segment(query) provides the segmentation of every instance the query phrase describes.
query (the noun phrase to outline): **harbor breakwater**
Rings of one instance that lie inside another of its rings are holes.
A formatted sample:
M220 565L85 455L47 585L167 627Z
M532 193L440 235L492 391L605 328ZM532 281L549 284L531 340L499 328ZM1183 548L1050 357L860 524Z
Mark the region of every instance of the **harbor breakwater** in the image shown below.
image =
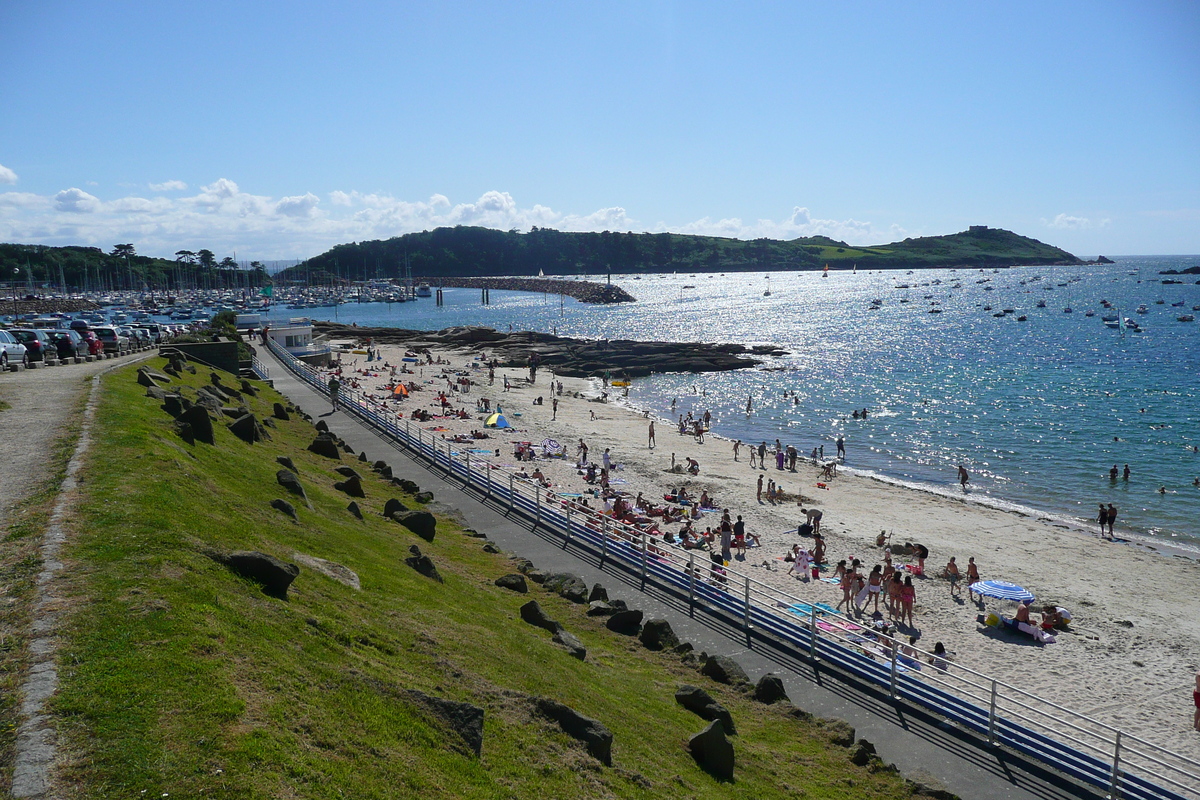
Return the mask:
M444 278L423 279L433 286L449 288L474 288L560 294L571 297L581 302L597 304L607 304L635 302L636 298L618 286L608 283L547 278L543 277L531 278L503 277L450 277Z

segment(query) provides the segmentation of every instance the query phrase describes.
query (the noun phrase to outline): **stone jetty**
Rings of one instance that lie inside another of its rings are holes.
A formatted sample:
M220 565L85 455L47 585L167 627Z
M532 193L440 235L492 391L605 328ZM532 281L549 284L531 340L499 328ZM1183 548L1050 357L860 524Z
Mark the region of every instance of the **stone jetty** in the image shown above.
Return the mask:
M451 288L474 288L562 294L586 303L605 304L635 302L635 298L619 287L613 284L539 277L530 278L510 277L440 277L420 279L432 286Z

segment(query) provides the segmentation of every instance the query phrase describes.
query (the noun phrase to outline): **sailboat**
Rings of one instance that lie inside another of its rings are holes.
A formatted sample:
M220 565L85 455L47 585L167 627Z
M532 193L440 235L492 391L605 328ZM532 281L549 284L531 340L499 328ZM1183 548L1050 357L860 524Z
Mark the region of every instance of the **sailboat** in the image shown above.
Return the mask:
M767 279L767 289L764 291L763 296L771 296L770 282L770 278L768 274Z
M829 275L829 268L828 264L826 264L823 271L822 276L822 277L827 278Z
M852 275L856 274L857 267L856 262L853 266L852 273Z

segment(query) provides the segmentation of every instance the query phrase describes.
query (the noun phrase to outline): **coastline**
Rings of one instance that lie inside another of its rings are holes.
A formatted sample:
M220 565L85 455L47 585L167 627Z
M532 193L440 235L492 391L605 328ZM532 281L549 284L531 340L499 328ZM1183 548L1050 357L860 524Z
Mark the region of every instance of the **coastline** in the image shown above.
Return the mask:
M558 491L579 492L586 486L572 467L576 441L586 439L594 462L607 446L614 453L620 489L657 500L666 489L684 483L693 491L710 490L720 505L745 516L749 530L762 538L762 549L752 549L732 567L808 602L838 603L838 587L788 577L782 556L798 539L795 532L799 510L793 502L777 505L755 502L756 476L778 479L789 494L802 493L822 509L830 562L858 555L868 569L883 558L873 541L881 529L895 532L891 542L917 541L930 548L925 579L917 580L916 626L924 649L941 640L959 663L1193 758L1200 757L1200 738L1191 727L1190 688L1200 657L1200 564L1189 558L1173 558L1162 548L1102 541L1084 527L895 483L873 476L842 472L821 491L815 468L802 462L796 472L749 469L745 454L734 463L730 440L714 436L701 445L674 432L675 424L656 419L657 449L646 447L647 416L621 404L600 402L593 380L561 377L565 389L555 416L545 376L526 386L527 369L500 368L494 386L487 386L487 370L471 369L472 394L451 397L470 412L480 395L503 407L515 431L489 431L492 438L479 446L500 450L499 465L516 468L511 442L557 439L572 457L535 462ZM934 577L952 554L964 570L968 556L977 558L983 578L1007 580L1027 586L1042 602L1068 607L1076 617L1071 630L1052 645L1037 646L1027 637L999 633L975 624L979 613L1013 613L1012 604L952 598L947 581ZM409 377L425 389L395 408L406 416L416 407L432 410L443 366L425 366ZM422 425L449 437L483 428L480 413L463 420L438 419ZM667 471L672 451L680 462L689 455L701 462L701 475L689 479ZM450 360L457 371L479 360L473 350L438 349L432 353ZM403 346L385 345L381 349L385 362L400 364ZM377 379L355 374L365 389L376 391L388 379L385 371ZM348 375L366 366L364 357L343 356ZM710 514L698 523L701 530L719 519ZM503 392L503 375L510 378L512 391ZM541 394L545 405L531 404Z

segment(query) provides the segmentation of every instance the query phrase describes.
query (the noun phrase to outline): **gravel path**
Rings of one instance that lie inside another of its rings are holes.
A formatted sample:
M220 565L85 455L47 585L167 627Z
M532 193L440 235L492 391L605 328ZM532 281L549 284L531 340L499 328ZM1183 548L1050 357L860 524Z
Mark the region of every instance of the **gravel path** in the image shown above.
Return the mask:
M63 434L70 414L78 412L80 399L88 390L90 377L106 369L131 363L131 356L75 365L67 365L14 373L0 373L0 399L10 407L0 412L0 467L3 471L0 481L0 531L6 527L13 505L26 497L46 478L53 443ZM151 355L153 351L132 356L133 361Z

